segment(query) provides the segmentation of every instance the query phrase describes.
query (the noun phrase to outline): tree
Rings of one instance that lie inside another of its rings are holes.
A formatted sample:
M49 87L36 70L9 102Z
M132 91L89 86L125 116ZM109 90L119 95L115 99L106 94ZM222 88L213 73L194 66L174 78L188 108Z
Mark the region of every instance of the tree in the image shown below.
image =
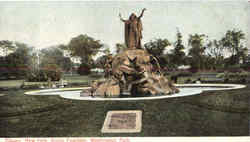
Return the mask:
M57 47L62 50L70 50L68 46L64 44L59 44Z
M246 70L250 71L250 55L246 56L244 64Z
M238 50L238 55L240 59L241 59L243 64L245 64L247 59L248 52L248 48L246 47L241 47L239 51Z
M18 59L19 62L21 62L21 64L24 64L29 66L31 62L30 58L31 54L32 49L33 51L33 47L31 47L28 45L24 43L16 42L15 43L17 48L15 52L14 53L20 56L21 59Z
M214 68L218 68L223 66L223 62L224 58L225 49L221 40L212 40L214 41L209 41L209 42L206 46L206 51L205 51L208 56L209 56L212 61L213 59L213 64L210 63L211 66L212 64Z
M242 44L242 40L246 39L245 38L245 34L240 30L232 29L234 30L228 30L225 35L222 39L223 46L231 53L231 62L229 63L234 64L238 64L239 62L240 56L241 56L240 52L243 50L244 46Z
M165 66L168 62L166 60L166 56L165 58L164 52L167 46L169 46L172 44L166 39L156 39L156 40L148 42L149 43L144 44L145 49L156 58L157 58L157 61L158 59L160 65L163 66Z
M8 51L12 50L11 51L15 50L15 47L12 41L7 40L3 40L1 41L0 42L0 48L2 48L5 53L5 58L7 56L8 52Z
M42 50L41 49L42 56L41 65L39 66L43 67L47 65L48 64L55 64L59 66L59 67L65 71L69 71L72 68L73 64L70 59L69 57L64 57L63 50L60 49L62 48L57 48L60 46L51 46L53 47L46 48Z
M15 46L16 50L12 53L8 54L10 55L5 56L5 63L7 64L3 65L7 68L8 72L8 75L11 76L17 76L15 77L25 76L26 71L30 70L28 69L31 63L31 59L30 57L32 48L30 47L26 44L18 42L15 42Z
M149 43L144 44L145 49L151 54L155 56L156 57L160 56L164 54L164 49L165 51L166 47L171 45L171 43L166 39L156 39L156 40L148 42Z
M192 57L191 61L191 65L193 69L197 69L199 70L204 68L203 64L204 62L203 58L205 49L204 44L205 40L204 42L206 36L203 34L195 34L193 35L189 35L188 44L188 45L192 47L190 49L188 55Z
M106 54L104 55L103 55L97 58L95 62L96 66L96 67L100 68L105 69L105 65L107 61L109 56L111 56L111 54Z
M182 42L182 35L178 29L177 34L177 41L174 43L174 47L176 47L172 50L171 61L173 63L176 65L181 65L185 64L185 59L184 61L185 56L185 52L183 51L185 48Z
M91 64L92 60L93 61L92 57L97 54L103 45L101 44L99 40L95 40L95 39L86 35L79 35L79 36L72 38L69 44L68 45L70 51L72 56L80 57L82 61L82 63L84 62L86 64Z
M78 69L77 68L77 73L81 75L88 75L92 72L91 71L90 65L83 62L82 62Z

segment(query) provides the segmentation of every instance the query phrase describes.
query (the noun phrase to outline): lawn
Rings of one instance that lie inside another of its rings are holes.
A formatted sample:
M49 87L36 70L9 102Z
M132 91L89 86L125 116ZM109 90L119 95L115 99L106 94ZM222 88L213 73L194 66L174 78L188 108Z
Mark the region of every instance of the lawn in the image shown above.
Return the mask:
M71 85L77 85L88 84L93 80L99 79L101 77L92 76L94 77L89 76L85 76L73 75L72 76L68 75L63 77L64 80L68 80L66 81ZM0 80L0 88L18 88L23 84L24 80ZM46 82L25 82L25 85L41 85L41 84L45 85L48 83ZM60 81L53 81L58 83Z
M71 136L75 137L88 136L238 136L249 135L249 114L250 110L249 105L250 84L247 84L247 88L238 90L209 92L205 92L198 96L193 96L160 100L136 101L97 102L82 101L76 100L69 100L55 96L28 96L24 95L25 90L11 90L4 92L7 95L0 97L0 137L49 137ZM142 132L131 134L104 134L100 132L107 112L112 110L142 110ZM81 80L78 76L71 80Z
M92 76L82 76L75 75L71 76L65 76L64 79L65 79L69 82L67 83L88 83L93 80L98 79L98 77Z
M9 87L7 88L20 87L21 86L24 80L0 80L0 88Z

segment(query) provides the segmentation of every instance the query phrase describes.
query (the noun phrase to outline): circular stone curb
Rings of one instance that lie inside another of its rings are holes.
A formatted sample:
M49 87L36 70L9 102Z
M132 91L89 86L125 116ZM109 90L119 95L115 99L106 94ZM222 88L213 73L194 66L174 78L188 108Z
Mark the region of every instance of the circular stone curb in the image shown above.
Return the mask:
M227 90L240 89L246 87L245 85L235 84L175 84L176 87L182 87L178 89L180 90L180 92L175 94L158 96L142 97L119 98L100 98L102 97L81 96L80 93L83 89L88 89L91 87L73 88L51 89L41 90L27 92L24 94L29 95L58 95L63 98L75 100L95 101L119 101L148 100L152 100L170 98L182 97L196 95L200 94L204 91L208 91Z

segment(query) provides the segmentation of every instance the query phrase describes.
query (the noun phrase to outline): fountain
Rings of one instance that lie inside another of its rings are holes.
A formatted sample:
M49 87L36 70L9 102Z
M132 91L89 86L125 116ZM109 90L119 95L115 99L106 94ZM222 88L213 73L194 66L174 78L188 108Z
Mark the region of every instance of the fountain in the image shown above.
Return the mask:
M130 97L112 97L86 96L81 94L82 90L88 90L92 88L90 87L70 88L50 89L31 91L24 93L27 95L43 95L41 96L48 95L57 95L63 98L76 100L95 101L130 101L147 100L164 99L180 97L192 96L193 95L198 95L205 91L210 91L227 90L240 89L245 87L245 85L235 84L175 84L176 88L178 88L179 92L171 95L161 95L153 96L155 95L150 96Z
M161 99L194 95L200 94L204 91L217 90L222 90L237 89L244 88L244 85L230 84L174 84L165 77L161 72L160 66L156 58L141 47L142 31L142 24L141 19L146 9L143 9L139 17L137 17L133 12L130 16L128 20L124 20L119 14L120 19L125 25L125 41L127 49L121 53L118 53L115 57L110 56L105 65L105 73L106 79L103 81L94 81L89 87L77 88L50 89L27 92L24 94L29 95L58 95L64 98L70 99L85 100L95 101L116 100L142 100ZM157 67L157 70L154 68Z
M141 19L145 10L144 8L139 17L132 13L128 20L122 19L120 14L120 18L125 24L125 41L127 49L113 57L111 55L106 62L105 77L107 78L103 81L95 81L88 87L76 88L72 88L50 89L26 92L25 95L58 95L63 98L76 100L95 101L138 101L164 99L202 94L203 91L239 89L245 87L244 85L232 84L174 84L165 77L161 72L160 66L156 58L141 47L142 31L142 26ZM118 110L114 110L108 111L101 131L103 133L141 133L143 112L141 109L137 110Z
M166 78L161 73L159 64L156 58L141 47L142 31L142 24L141 19L143 16L143 14L146 9L143 9L139 17L137 17L133 12L130 16L128 20L122 19L120 14L120 19L125 25L125 41L127 49L121 53L119 53L114 57L110 56L108 60L105 65L105 76L107 77L105 81L97 81L92 84L90 90L83 90L82 94L84 95L106 97L115 97L129 94L132 97L138 96L153 95L155 96L163 94L166 95L171 95L180 91ZM155 69L154 64L158 65L157 66L157 72Z

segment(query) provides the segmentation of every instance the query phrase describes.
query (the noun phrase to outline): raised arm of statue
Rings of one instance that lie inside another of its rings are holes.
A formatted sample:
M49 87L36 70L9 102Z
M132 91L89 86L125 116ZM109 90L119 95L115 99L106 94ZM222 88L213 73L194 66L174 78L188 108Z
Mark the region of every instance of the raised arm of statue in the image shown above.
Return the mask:
M145 8L144 8L141 13L139 17L137 18L139 18L143 17L144 11L147 9Z
M120 13L119 12L119 17L122 22L126 22L127 21L123 19Z

